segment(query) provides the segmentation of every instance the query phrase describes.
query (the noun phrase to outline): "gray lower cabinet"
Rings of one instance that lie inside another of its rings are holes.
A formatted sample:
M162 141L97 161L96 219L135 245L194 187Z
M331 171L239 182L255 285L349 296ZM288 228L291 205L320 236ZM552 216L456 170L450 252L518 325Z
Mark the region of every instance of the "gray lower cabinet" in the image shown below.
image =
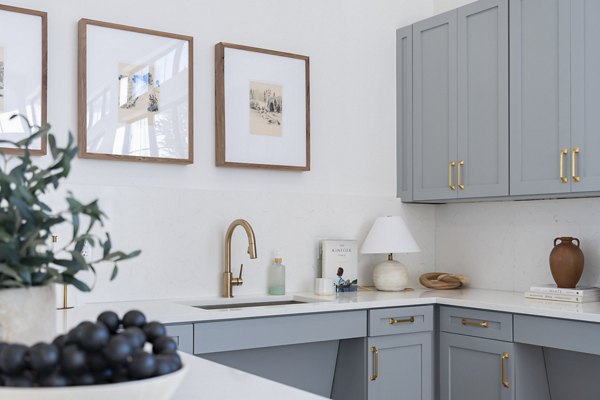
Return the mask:
M178 350L187 353L192 354L194 353L193 348L194 335L193 334L193 324L176 324L172 325L165 325L167 333L167 335L174 339L178 346Z
M413 201L431 201L508 195L508 0L481 0L460 8L414 24L412 28L413 42L413 120ZM399 134L406 134L406 124L399 127ZM406 107L401 103L404 108L398 112L406 113ZM400 90L408 90L408 87L399 86ZM399 176L406 173L399 171Z
M515 400L515 394L514 375L515 371L514 364L513 343L470 336L441 332L440 337L440 400Z
M434 380L433 361L433 306L420 306L369 310L369 336L367 344L368 381L367 390L369 400L383 400L397 398L416 400L433 400L433 384Z
M600 106L600 77L595 72L600 66L600 49L595 45L600 39L600 28L597 22L600 17L600 2L593 0L511 0L510 15L510 134L511 174L510 189L511 195L533 195L596 192L600 190L600 116L597 111Z
M340 393L353 393L355 399L364 399L365 385L361 379L344 379L343 387L339 387L334 384L334 376L361 378L366 367L364 360L364 342L367 335L367 310L350 311L227 320L206 322L199 322L194 325L194 354L201 357L269 379L327 397ZM333 398L350 399L346 395Z

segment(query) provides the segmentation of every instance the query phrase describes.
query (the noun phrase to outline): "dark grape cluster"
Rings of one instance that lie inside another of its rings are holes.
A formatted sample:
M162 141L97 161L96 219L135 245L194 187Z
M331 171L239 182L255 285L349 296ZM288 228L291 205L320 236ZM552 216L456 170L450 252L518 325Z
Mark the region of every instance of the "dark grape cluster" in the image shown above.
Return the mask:
M121 318L113 311L105 311L99 315L96 322L84 321L64 335L57 336L52 343L37 343L30 347L19 344L0 343L0 386L25 387L50 387L103 384L143 379L168 374L182 368L175 341L166 335L166 328L159 321L147 322L144 313L132 309ZM146 343L151 343L152 354L144 350Z

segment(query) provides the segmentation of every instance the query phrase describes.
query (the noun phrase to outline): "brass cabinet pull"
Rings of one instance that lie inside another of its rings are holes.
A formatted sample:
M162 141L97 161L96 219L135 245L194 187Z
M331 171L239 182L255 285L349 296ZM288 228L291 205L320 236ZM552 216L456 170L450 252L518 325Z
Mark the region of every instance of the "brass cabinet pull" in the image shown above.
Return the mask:
M568 154L568 150L567 148L563 148L560 153L559 158L559 169L560 169L559 173L560 179L562 183L567 183L568 179L564 176L564 156Z
M507 388L511 387L510 386L509 382L506 381L505 374L505 362L509 357L509 353L507 352L503 352L501 358L501 382L503 387Z
M453 183L452 170L455 165L456 167L456 160L455 162L454 160L450 162L448 166L448 185L451 190L456 190L456 186Z
M415 321L415 317L413 316L410 317L405 319L401 319L389 318L388 321L390 325L394 325L402 323L414 323Z
M371 346L370 350L373 355L373 375L369 376L371 381L375 381L378 377L378 350L375 346Z
M571 158L571 168L572 178L574 182L580 182L580 176L576 176L576 154L580 153L580 149L579 147L575 147L572 151Z
M458 169L457 178L458 186L460 190L464 190L465 186L461 183L461 167L465 164L464 160L460 160L460 161L458 164Z
M480 322L470 321L466 319L462 319L462 325L467 326L475 326L484 328L488 328L489 323L487 322L489 321L484 321Z

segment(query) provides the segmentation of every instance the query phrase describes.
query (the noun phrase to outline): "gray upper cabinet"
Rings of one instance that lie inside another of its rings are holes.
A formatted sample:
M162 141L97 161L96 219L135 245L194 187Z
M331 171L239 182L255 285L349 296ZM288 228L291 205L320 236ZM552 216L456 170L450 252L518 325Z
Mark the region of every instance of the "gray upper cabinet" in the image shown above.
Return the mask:
M414 24L413 31L413 200L418 201L431 201L508 195L508 0L482 0Z
M600 28L597 22L600 15L600 2L593 0L512 0L510 9L511 71L510 89L511 93L511 195L529 195L595 192L600 191L600 159L597 154L600 145L600 78L597 73L600 63L600 50L596 44L600 39Z
M456 11L451 11L417 23L413 25L413 172L413 189L414 201L456 198L456 186L452 191L449 185L449 176L452 172L450 163L456 159L457 143L457 113L456 109L457 89L456 85L457 65L456 58L457 54Z
M511 95L510 110L510 160L511 166L510 189L511 195L532 195L544 193L562 193L570 191L569 162L571 144L570 137L570 0L511 0L510 15L510 91Z
M412 152L413 147L412 138L412 113L413 109L412 94L412 25L404 28L397 30L396 39L396 61L397 69L396 84L397 106L397 194L403 201L412 201L413 197L412 189L413 185L413 171L412 167L413 163Z
M600 191L600 73L600 48L598 44L600 40L600 2L596 0L571 0L571 150L571 168L575 167L570 173L571 192Z

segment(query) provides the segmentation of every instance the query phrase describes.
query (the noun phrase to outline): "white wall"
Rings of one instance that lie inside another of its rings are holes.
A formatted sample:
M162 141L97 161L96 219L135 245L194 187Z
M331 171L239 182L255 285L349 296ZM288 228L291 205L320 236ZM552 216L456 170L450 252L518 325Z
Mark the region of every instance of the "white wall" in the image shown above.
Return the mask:
M289 267L288 290L310 290L316 273L316 242L323 238L352 238L362 240L376 215L405 214L423 251L415 255L400 257L414 265L413 277L434 268L434 208L429 206L403 206L395 197L395 29L432 15L434 0L263 0L159 1L6 0L7 4L47 11L49 16L49 60L48 113L55 132L64 140L67 131L76 129L77 21L82 17L194 36L195 164L188 166L85 160L77 160L68 187L85 200L97 197L110 218L108 226L117 248L144 250L140 258L123 264L117 281L107 283L108 267L101 268L95 290L89 295L77 295L77 302L218 295L223 262L223 236L228 223L241 216L253 224L257 237L259 260L247 260L241 233L236 233L233 254L234 273L242 261L247 265L244 286L234 290L240 295L266 292L266 269L273 249L280 248ZM311 57L311 133L312 171L306 173L216 168L214 154L214 44L223 41L303 54ZM361 257L361 281L370 282L370 265L377 257Z

